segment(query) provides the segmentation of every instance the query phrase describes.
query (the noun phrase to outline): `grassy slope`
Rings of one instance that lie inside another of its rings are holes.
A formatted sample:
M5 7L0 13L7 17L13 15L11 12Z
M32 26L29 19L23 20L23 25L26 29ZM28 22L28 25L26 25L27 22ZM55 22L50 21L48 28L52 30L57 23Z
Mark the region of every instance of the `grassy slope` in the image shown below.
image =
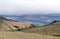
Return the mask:
M40 33L43 33L44 32L44 34L46 33L46 30L48 32L48 31L52 31L53 30L54 32L55 28L57 29L57 31L55 31L56 32L56 34L60 34L58 33L59 30L58 29L59 29L60 22L59 23L55 23L53 25L45 26L44 27L37 27L35 28L33 27L33 28L29 29L28 30L26 29L24 30L24 32L21 32L21 31L0 31L0 39L60 39L60 37L54 37L55 36L41 35ZM32 32L32 33L26 33L26 32ZM2 23L2 21L0 23ZM56 28L57 26L58 28ZM36 34L37 32L38 34ZM47 30L47 29L49 29ZM1 26L1 25L0 25ZM54 27L54 28L53 28ZM4 29L4 28L3 28ZM22 30L23 31L23 30Z
M9 31L11 32L5 31L1 31L0 34L0 39L60 39L60 37L49 36L45 35L41 35L34 33L30 33L18 32L14 31L16 32L13 32Z
M51 35L60 35L60 22L58 22L45 26L32 28L30 29L26 29L22 31L24 32L35 33L40 34Z

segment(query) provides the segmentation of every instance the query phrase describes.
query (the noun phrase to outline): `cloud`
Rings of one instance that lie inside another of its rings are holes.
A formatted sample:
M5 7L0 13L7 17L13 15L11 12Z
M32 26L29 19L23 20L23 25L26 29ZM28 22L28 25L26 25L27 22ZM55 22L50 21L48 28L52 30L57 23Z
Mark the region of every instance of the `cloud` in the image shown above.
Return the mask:
M12 14L10 13L20 12L17 14L22 13L60 13L60 0L0 0L0 12L5 13L9 13Z

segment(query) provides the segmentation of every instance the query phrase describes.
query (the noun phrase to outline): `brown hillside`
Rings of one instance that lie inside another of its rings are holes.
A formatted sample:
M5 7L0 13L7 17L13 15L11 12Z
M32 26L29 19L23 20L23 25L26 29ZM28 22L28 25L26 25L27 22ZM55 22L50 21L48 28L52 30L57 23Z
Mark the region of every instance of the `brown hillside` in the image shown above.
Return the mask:
M31 24L28 23L24 23L24 22L6 21L6 20L0 20L0 24L2 25L0 26L1 28L0 29L2 28L3 29L4 28L5 30L19 30L24 28L28 28L31 27ZM2 27L1 27L2 26Z

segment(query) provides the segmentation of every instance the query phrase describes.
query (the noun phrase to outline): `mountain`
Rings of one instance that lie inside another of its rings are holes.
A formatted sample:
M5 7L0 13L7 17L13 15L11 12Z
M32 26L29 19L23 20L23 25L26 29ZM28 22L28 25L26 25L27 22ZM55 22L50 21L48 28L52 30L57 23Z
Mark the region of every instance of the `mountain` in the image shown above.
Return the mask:
M51 13L45 14L37 13L33 13L31 14L19 15L1 15L8 19L11 19L19 21L24 22L30 23L34 25L43 25L48 24L55 20L60 20L60 13Z
M31 16L37 16L35 15L41 16L39 15L46 16L60 16L60 13L46 13L48 14L42 13L44 14L40 13L34 13L30 14L26 14L21 16L28 16L26 15Z

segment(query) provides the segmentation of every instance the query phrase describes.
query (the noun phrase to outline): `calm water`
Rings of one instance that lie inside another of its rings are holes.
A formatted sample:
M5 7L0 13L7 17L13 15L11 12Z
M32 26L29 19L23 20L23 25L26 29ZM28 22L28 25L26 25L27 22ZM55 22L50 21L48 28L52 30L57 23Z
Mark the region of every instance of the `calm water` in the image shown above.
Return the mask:
M48 24L55 20L59 20L58 21L60 20L60 16L44 16L36 15L34 16L10 16L10 17L19 21L24 22L30 23L36 25L41 25Z

